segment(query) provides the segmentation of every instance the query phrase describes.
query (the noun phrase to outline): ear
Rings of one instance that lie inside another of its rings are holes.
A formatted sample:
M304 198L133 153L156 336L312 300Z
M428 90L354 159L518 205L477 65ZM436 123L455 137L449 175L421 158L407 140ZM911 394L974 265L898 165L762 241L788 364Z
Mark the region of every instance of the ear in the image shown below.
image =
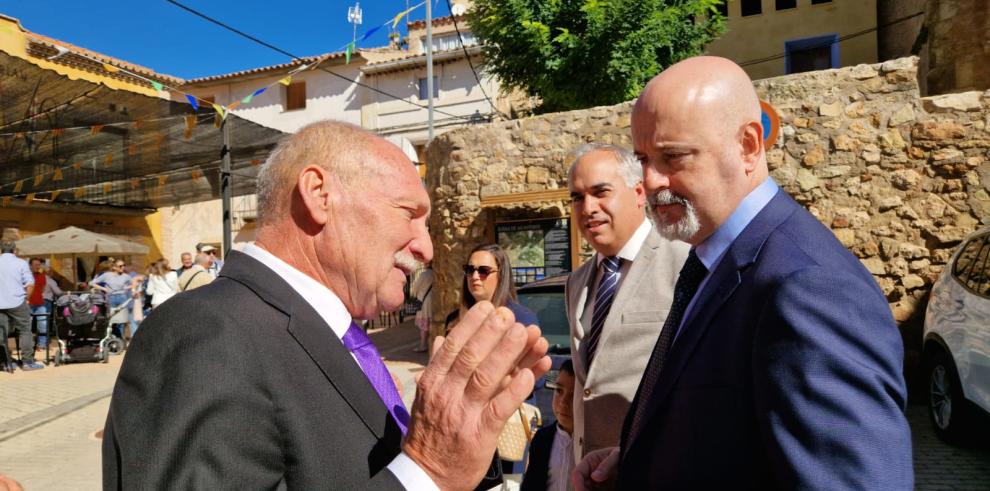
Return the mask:
M309 165L300 172L297 178L297 190L301 200L300 210L313 225L323 226L329 221L331 206L330 190L331 186L330 177L327 170L319 166Z
M765 150L763 136L763 128L761 123L757 121L750 121L743 126L741 130L741 144L740 148L741 152L741 156L746 174L751 174L757 167Z
M639 180L633 188L634 192L636 193L637 207L642 208L646 205L647 202L646 193L643 182Z

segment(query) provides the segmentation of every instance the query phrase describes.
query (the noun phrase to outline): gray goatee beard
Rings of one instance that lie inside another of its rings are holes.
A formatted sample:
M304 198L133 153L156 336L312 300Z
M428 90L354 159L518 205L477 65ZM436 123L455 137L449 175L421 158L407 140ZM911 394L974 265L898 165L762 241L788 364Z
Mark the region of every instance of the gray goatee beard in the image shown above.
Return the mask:
M701 228L696 209L690 201L683 197L674 193L668 189L664 189L653 194L648 197L649 206L647 210L647 215L661 236L669 240L678 240L686 242L697 234ZM684 214L680 219L672 223L666 222L664 218L657 216L655 206L670 205L678 204L684 206Z

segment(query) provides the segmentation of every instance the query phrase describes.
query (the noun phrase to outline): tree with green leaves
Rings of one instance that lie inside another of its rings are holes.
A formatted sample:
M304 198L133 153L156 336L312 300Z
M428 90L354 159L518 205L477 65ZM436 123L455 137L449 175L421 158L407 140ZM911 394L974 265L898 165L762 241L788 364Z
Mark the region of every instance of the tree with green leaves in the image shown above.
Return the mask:
M474 0L474 6L467 14L472 30L483 43L486 72L498 77L504 91L519 89L542 100L537 111L548 112L615 104L635 98L649 79L668 66L690 56L701 54L705 45L715 39L724 29L724 19L716 8L726 0Z

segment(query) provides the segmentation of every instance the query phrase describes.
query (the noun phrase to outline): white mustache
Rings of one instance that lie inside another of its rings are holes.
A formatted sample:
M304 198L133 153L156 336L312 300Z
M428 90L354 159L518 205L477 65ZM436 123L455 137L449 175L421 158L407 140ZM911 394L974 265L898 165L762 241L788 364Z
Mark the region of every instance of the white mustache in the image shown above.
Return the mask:
M651 206L664 206L676 204L687 206L691 203L686 198L674 193L670 189L665 189L656 192L648 197L648 201Z
M402 269L408 274L424 267L424 263L418 260L410 253L406 251L399 251L394 255L395 265Z

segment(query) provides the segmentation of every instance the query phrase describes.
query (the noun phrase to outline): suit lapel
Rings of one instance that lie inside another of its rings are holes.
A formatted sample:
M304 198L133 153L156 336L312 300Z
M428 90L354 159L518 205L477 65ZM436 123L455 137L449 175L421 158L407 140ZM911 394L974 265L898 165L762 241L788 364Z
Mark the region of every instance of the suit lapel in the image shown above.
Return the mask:
M763 245L773 231L793 212L796 205L785 192L779 192L750 223L733 242L710 276L702 291L697 293L698 298L684 321L666 360L655 389L647 406L644 418L648 419L666 399L706 331L710 328L712 321L722 306L741 283L742 275L746 268L755 262ZM637 435L631 435L630 443L635 444Z
M318 313L279 276L252 257L233 250L228 257L221 275L241 283L251 289L264 301L289 315L288 332L318 367L326 378L373 434L380 439L395 432L401 440L401 431L363 372L339 339Z
M578 348L578 359L575 363L575 371L579 370L583 373L585 381L587 379L586 350L585 338L587 333L582 322L582 316L587 304L587 299L595 277L595 256L593 256L581 266L576 273L574 284L578 286L574 291L569 293L571 304L575 306L567 314L572 316L571 324L574 328L573 338L583 340Z

